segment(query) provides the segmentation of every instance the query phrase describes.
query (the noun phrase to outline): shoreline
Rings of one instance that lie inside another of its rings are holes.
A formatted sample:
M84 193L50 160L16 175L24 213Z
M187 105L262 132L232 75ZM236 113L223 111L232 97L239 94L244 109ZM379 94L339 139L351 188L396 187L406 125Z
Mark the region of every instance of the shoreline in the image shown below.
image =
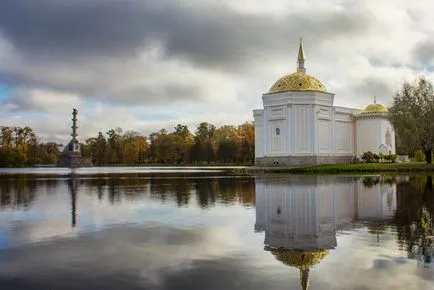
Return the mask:
M416 173L434 173L434 164L428 164L420 162L408 162L404 163L369 163L347 164L317 165L313 166L273 167L245 166L241 165L209 165L205 166L201 165L167 165L169 164L159 165L155 164L149 165L121 166L100 166L76 168L75 170L91 171L83 174L101 174L105 175L110 174L157 174L161 173L166 174L179 175L197 173L211 173L216 170L222 173L240 175L251 175L272 173L305 175L318 174L360 174L360 175L373 173L382 174L380 173L388 174L401 173L405 174ZM70 175L68 171L73 169L58 167L28 167L26 168L18 167L13 168L0 168L0 175L21 174L26 174L20 171L33 170L38 171L40 170L48 172L34 172L36 173L27 172L27 174L62 174L58 171L65 171L63 174ZM116 171L116 168L122 168L126 168L126 172L109 172L112 170ZM151 169L147 172L134 171L141 167ZM105 172L104 168L110 171ZM13 172L6 172L10 169ZM97 172L100 168L102 172ZM176 169L180 169L177 173Z
M261 167L253 166L240 169L240 171L244 171L247 173L277 173L300 174L328 174L351 173L361 174L370 173L427 173L434 172L434 164L421 163L415 162L407 162L405 163L368 163L346 164L317 165L311 166L285 167Z

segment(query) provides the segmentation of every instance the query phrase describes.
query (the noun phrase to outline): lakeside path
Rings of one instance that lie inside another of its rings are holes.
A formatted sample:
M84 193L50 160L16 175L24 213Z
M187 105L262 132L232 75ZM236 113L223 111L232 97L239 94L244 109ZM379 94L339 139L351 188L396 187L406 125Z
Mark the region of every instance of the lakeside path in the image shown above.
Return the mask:
M419 163L413 162L409 162L407 163L369 163L347 164L319 165L314 166L296 167L259 167L255 166L233 169L235 171L241 173L282 173L305 174L325 174L348 173L367 173L396 172L410 173L425 172L434 172L434 164Z

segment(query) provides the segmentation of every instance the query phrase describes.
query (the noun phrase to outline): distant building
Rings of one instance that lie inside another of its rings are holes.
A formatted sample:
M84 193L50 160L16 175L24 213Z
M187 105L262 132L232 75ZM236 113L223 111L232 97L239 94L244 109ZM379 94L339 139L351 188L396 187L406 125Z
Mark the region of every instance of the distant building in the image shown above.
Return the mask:
M334 94L326 91L326 87L317 79L307 74L305 66L305 56L302 42L300 41L297 65L297 72L279 78L268 92L262 95L263 108L254 110L253 112L255 123L255 165L309 165L322 164L349 163L353 157L359 157L365 152L370 151L374 153L395 154L395 132L387 117L388 113L383 105L374 102L363 110L359 109L334 106Z

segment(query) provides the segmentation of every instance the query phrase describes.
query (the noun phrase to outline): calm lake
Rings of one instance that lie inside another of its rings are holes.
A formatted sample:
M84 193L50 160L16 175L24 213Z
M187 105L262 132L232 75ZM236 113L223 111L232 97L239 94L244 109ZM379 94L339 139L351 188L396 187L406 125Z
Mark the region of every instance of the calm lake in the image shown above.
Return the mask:
M252 176L239 176L228 173L222 167L204 168L92 168L73 171L55 168L27 169L0 169L0 289L261 289L434 289L434 193L432 189L432 176L302 176L271 174Z

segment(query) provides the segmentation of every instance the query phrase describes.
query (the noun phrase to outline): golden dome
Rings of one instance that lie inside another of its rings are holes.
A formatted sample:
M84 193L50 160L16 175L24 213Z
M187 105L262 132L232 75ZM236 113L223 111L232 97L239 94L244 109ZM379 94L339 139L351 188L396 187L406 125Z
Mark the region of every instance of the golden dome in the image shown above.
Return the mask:
M362 113L378 113L387 112L387 110L384 106L380 104L375 103L367 106Z
M269 93L275 93L289 91L316 91L325 92L326 90L325 86L321 82L315 78L309 75L302 72L297 72L284 76L277 80L274 85L270 88Z
M267 248L276 258L278 260L286 265L295 267L300 268L309 268L319 263L323 259L328 255L328 251L323 249L314 251L290 250L282 248Z

